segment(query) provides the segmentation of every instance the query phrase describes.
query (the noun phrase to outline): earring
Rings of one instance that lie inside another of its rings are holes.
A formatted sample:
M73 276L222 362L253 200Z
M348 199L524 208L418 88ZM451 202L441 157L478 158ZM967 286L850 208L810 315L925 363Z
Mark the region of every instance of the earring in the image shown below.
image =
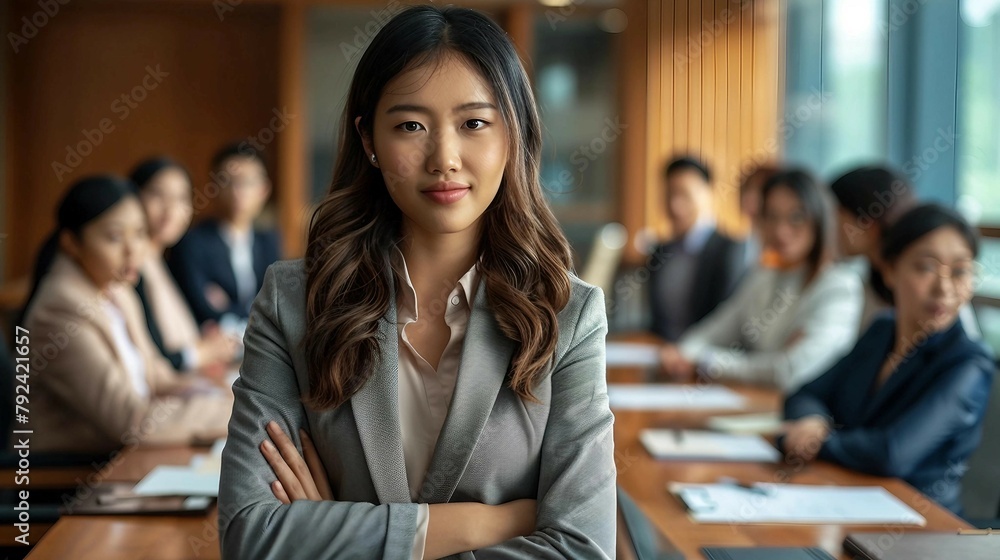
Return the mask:
M373 152L371 155L371 161L373 165L377 163L377 159L375 154Z

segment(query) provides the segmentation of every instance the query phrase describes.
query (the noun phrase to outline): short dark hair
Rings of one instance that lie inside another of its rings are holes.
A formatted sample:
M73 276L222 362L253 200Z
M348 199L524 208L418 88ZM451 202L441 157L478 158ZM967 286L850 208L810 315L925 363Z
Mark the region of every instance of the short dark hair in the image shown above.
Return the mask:
M667 178L676 173L687 170L691 170L700 174L707 183L711 184L711 172L707 165L692 156L681 156L669 162L664 171L664 177Z
M858 218L867 216L883 228L889 227L904 213L916 204L916 198L911 185L903 175L888 167L874 165L856 168L839 177L831 184L830 188L840 207Z
M957 231L968 245L974 258L978 257L979 243L979 238L975 229L956 211L935 203L928 203L913 208L898 219L895 224L882 233L882 257L887 263L895 260L911 245L924 236L940 228L949 227Z
M211 169L216 172L223 171L224 164L229 160L235 158L248 158L258 161L267 173L267 163L262 152L246 141L238 141L224 146L216 152L211 161Z
M831 239L832 219L827 202L818 180L806 169L792 169L776 173L762 186L761 197L762 212L766 205L767 198L775 189L783 187L789 189L799 198L806 213L813 223L814 243L807 257L809 268L808 281L812 280L829 257L829 244Z

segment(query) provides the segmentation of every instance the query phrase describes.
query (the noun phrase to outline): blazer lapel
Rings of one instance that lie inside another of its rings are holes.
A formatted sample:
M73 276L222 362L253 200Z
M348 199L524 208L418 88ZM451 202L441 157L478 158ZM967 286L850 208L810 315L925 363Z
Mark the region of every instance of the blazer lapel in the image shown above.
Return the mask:
M450 500L462 476L491 413L498 394L505 382L516 343L503 334L487 304L485 286L479 286L464 341L456 384L451 403L419 495L419 501L423 503L445 503Z
M398 403L398 354L395 298L394 293L390 298L390 311L379 324L379 342L381 350L378 368L363 386L350 400L356 425L374 487L381 503L411 503L404 461Z
M80 305L80 309L89 308L92 314L84 314L82 318L91 323L100 331L108 345L120 362L122 358L110 328L109 320L105 318L105 311L103 304L105 297L93 284L75 262L63 254L59 252L48 274L69 286L73 293L73 298Z
M896 404L906 403L912 394L922 391L922 387L928 380L928 376L933 376L934 372L926 367L928 355L936 341L931 339L924 344L914 349L912 355L904 360L876 392L864 416L866 422L877 415L882 415L884 408ZM893 347L894 333L888 343L889 349Z

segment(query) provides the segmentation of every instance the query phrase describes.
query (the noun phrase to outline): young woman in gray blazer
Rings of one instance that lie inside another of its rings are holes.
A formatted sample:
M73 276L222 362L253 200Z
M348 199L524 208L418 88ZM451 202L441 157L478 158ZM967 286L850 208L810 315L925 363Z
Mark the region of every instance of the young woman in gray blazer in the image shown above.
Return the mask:
M401 11L377 34L359 61L341 124L338 159L331 188L311 221L306 259L271 265L253 307L245 338L245 354L222 468L219 521L223 558L590 558L613 558L616 512L613 420L606 393L604 344L607 330L603 293L573 276L568 245L540 190L539 173L541 127L528 78L508 37L493 21L469 9L420 6Z

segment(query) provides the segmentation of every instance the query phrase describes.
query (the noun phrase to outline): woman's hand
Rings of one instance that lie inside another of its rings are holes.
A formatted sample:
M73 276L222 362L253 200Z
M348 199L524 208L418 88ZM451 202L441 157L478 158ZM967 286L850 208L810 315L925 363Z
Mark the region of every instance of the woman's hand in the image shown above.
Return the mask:
M271 421L265 427L271 439L262 442L260 449L278 479L270 485L272 492L276 498L284 504L289 504L293 501L300 500L320 501L333 499L333 494L322 463L310 438L304 430L299 431L305 458L301 456L292 441L275 422Z
M791 423L786 430L784 444L787 454L800 458L806 461L811 461L815 458L829 434L829 425L824 417L813 415L798 420Z
M691 382L695 377L696 371L695 364L683 356L676 345L670 344L666 344L660 348L660 363L662 373L672 380L683 382Z
M202 336L196 346L197 362L199 367L208 367L216 365L227 365L233 361L239 346L239 340L225 333L215 324L204 329Z

